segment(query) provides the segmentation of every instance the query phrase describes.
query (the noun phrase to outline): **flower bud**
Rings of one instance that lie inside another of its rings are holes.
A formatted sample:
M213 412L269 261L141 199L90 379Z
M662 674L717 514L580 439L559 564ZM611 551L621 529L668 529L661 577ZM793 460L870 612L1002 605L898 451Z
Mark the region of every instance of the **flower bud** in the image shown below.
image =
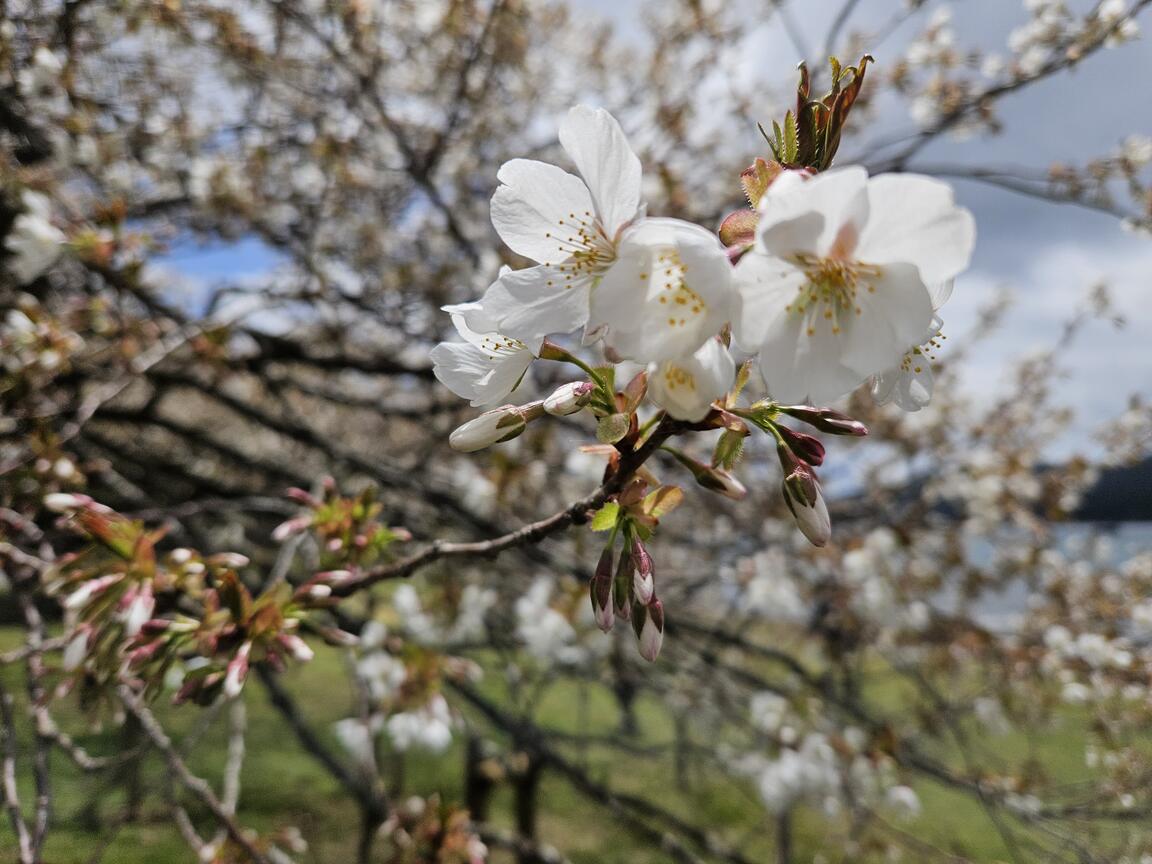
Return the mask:
M784 425L776 425L776 429L793 453L800 459L813 466L820 466L824 460L825 449L822 443L814 436L794 430Z
M52 493L45 496L43 500L44 507L52 512L65 513L84 508L93 503L93 499L87 495L63 493Z
M251 642L245 642L240 648L235 656L228 664L223 687L225 695L229 698L235 698L241 693L248 672L249 664L248 658L251 650Z
M603 550L593 576L590 582L590 598L595 619L598 627L604 632L608 632L612 629L614 622L614 615L612 607L613 563L613 547L609 545Z
M312 523L313 519L311 515L304 515L289 519L276 527L273 531L271 537L274 542L282 542L293 536L301 533L307 529Z
M86 659L91 631L90 627L84 627L77 630L68 642L63 655L62 664L64 671L69 672L74 670L80 666Z
M614 614L619 620L626 621L631 618L632 594L634 587L633 571L635 567L635 561L626 545L621 551L617 564L613 585Z
M62 606L67 609L74 609L84 606L94 597L102 593L112 585L122 580L125 574L117 573L89 580L62 600Z
M639 652L643 658L654 663L661 650L665 623L662 602L657 598L653 598L651 602L644 606L638 604L633 614L634 626L639 642Z
M807 539L815 546L822 547L827 544L831 534L830 516L815 473L807 465L801 465L785 478L782 487L785 500L798 526Z
M747 490L740 481L727 471L721 468L702 466L704 470L694 474L696 482L702 487L735 500L740 500L747 496Z
M819 430L830 434L847 435L862 437L868 435L868 430L866 426L858 421L840 412L827 408L818 408L810 406L782 406L779 410L794 417L799 420L808 424Z
M561 386L545 399L543 403L544 410L549 414L556 416L564 416L576 413L588 404L596 386L590 381L582 381L569 383Z
M478 417L460 426L451 433L449 439L450 446L459 452L474 452L485 448L493 444L509 440L520 435L526 427L525 419L516 406L508 405L483 413Z
M655 590L653 561L646 549L639 540L634 540L632 547L632 560L634 565L633 576L633 594L637 602L647 605L653 598Z
M123 628L125 637L130 638L134 637L151 618L155 607L155 599L150 582L144 582L128 601L122 613Z
M278 640L289 655L299 662L308 662L314 658L314 652L301 637L294 634L280 634Z

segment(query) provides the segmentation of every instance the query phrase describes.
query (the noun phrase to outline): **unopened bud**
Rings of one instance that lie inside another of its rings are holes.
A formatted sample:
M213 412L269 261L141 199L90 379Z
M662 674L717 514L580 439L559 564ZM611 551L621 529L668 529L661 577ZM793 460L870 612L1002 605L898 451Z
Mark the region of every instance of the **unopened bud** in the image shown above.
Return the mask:
M727 471L720 468L706 468L708 469L695 475L697 483L707 489L735 500L740 500L747 496L747 490L742 483Z
M314 658L314 652L303 639L294 634L282 634L277 638L289 655L299 662L308 662Z
M223 552L214 555L207 559L210 564L231 569L236 569L244 567L248 565L250 561L248 557L239 553L231 552Z
M93 499L87 495L63 493L52 493L44 496L43 503L45 508L53 512L62 513L84 508L93 503Z
M786 426L776 425L776 429L787 445L798 458L813 466L820 466L824 460L825 449L822 443L814 436L794 430Z
M638 606L634 611L634 627L637 633L639 644L639 652L643 658L653 663L657 658L662 646L664 627L665 623L662 602L657 598L653 598L651 602L644 606Z
M155 600L150 583L144 582L128 601L122 613L123 628L125 637L132 638L139 632L145 623L151 619L155 606Z
M819 483L811 469L802 466L786 477L783 483L783 493L789 508L801 531L812 544L819 547L826 545L831 535L830 517Z
M341 569L337 570L323 571L315 574L313 581L314 584L322 584L330 586L337 586L353 580L357 577L350 571Z
M634 589L633 581L634 560L629 549L625 546L621 551L618 561L613 583L613 598L614 614L619 620L626 621L631 619L632 594Z
M125 577L123 573L104 576L90 580L85 583L62 600L62 606L67 609L74 609L84 606L94 597L102 593L112 585L120 581Z
M611 544L603 550L593 576L590 582L590 598L595 619L598 627L604 632L608 632L612 629L614 622L614 615L612 607L613 565L613 550Z
M449 439L450 446L459 452L476 452L493 444L510 440L520 435L526 427L525 419L516 406L508 405L483 413L478 417L460 426L451 433Z
M561 386L546 398L543 403L544 410L549 414L556 416L564 416L576 413L583 409L591 399L595 386L592 382L586 381L568 383Z
M271 536L273 541L278 542L282 542L293 536L302 533L311 525L313 520L311 515L303 515L287 520L276 527L273 531Z
M69 672L79 667L86 658L91 630L87 626L77 630L68 643L63 654L62 663L64 671Z
M240 694L247 676L249 665L248 659L252 644L246 641L240 648L235 656L228 664L223 687L225 695L229 698L235 698Z
M636 601L642 604L648 604L653 598L655 590L653 561L647 550L639 540L634 540L632 548L632 558L634 566L633 577L633 593Z
M779 410L808 424L819 430L830 434L847 435L862 437L868 435L868 429L864 424L840 412L827 408L818 408L810 406L782 406Z

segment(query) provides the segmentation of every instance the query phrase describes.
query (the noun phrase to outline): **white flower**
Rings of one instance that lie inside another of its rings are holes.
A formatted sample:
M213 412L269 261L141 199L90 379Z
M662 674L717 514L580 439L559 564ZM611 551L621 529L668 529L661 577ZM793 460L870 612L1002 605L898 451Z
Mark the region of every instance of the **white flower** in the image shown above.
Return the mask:
M31 282L50 268L62 252L62 245L67 240L66 235L51 223L51 207L49 199L42 194L25 190L22 196L24 210L15 220L5 242L5 247L14 256L5 263L21 285Z
M735 369L734 362L726 347L717 340L709 338L695 353L688 356L650 365L648 395L657 404L666 409L672 417L693 422L702 420L708 413L714 400L725 394L732 387Z
M442 342L430 353L436 378L458 396L470 400L471 406L478 407L494 404L502 400L518 386L540 345L538 340L531 348L518 340L503 336L497 332L497 326L479 302L442 307L451 314L453 324L465 342Z
M926 338L919 344L905 352L898 365L873 378L871 392L877 404L893 402L904 411L916 412L930 403L934 386L934 378L931 367L932 351L939 347L938 341L943 323L937 315L933 320Z
M1103 0L1096 11L1096 16L1104 25L1111 25L1122 19L1127 13L1127 8L1125 0Z
M374 732L370 725L359 718L349 717L336 722L333 727L337 740L359 765L371 765L374 758L373 738Z
M584 657L584 651L575 643L577 634L569 620L559 611L551 607L550 602L553 589L553 582L544 576L535 580L532 586L515 602L516 634L531 655L545 663L568 664L578 662Z
M735 268L741 305L732 330L740 348L760 352L760 365L773 399L821 404L850 392L865 379L897 363L903 353L924 336L934 313L930 286L945 285L967 266L975 237L972 214L954 204L950 186L917 175L884 175L870 179L861 167L832 170L805 181L797 171L779 176L761 200L756 246Z
M502 240L517 253L542 265L504 275L500 281L516 305L508 308L487 295L482 302L499 316L500 330L527 343L555 332L571 332L586 324L592 287L615 262L620 231L643 213L640 201L641 167L616 120L605 110L579 106L571 109L559 129L559 140L580 173L579 178L556 166L533 160L515 159L503 164L497 176L501 183L491 202L491 220Z
M474 452L485 448L493 444L509 440L521 434L526 427L525 419L516 406L508 405L485 412L478 417L459 426L450 434L449 441L450 446L459 452Z
M438 753L442 752L450 745L452 737L452 718L448 704L442 695L434 694L425 705L414 711L397 713L387 719L386 730L396 750L405 751L414 747Z
M922 811L922 805L916 792L909 786L899 785L888 788L885 795L885 803L901 817L907 819L918 817Z
M1152 137L1134 134L1127 137L1122 144L1121 154L1123 158L1137 167L1142 167L1152 162Z
M593 330L606 329L604 342L620 356L640 362L668 360L692 354L730 320L733 302L731 265L717 235L699 226L676 219L646 219L630 228L621 236L617 262L605 275L593 294L589 326Z

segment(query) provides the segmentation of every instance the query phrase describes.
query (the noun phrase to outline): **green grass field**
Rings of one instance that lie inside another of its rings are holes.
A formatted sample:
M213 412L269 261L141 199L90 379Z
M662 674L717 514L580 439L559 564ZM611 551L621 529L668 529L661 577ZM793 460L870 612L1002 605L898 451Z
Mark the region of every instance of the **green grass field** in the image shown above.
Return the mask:
M303 861L350 862L358 833L357 809L287 731L256 680L246 688L249 732L239 812L242 824L261 830L296 825L311 846ZM99 775L84 775L57 753L54 758L56 809L45 861L54 864L83 864L103 847L105 861L120 864L194 861L165 811L166 779L159 756L150 753L144 761L145 798L139 820L127 825L117 820L125 805L123 792L106 786ZM675 782L669 760L625 755L593 745L571 755L596 779L617 790L655 796L667 810L711 826L716 835L754 861L774 861L773 824L765 818L751 787L731 780L709 764L690 763L686 783ZM565 851L576 864L643 864L668 860L664 854L640 843L619 821L572 789L562 777L547 773L541 790L541 839ZM1004 844L978 802L929 782L917 785L925 810L915 824L901 826L940 849L978 863L1008 860ZM318 730L337 748L330 724L351 713L353 702L336 652L323 650L311 664L291 671L285 679ZM1058 729L1032 741L1015 734L980 743L1010 764L1029 753L1061 779L1083 779L1085 728L1074 712L1067 712ZM537 721L550 728L572 732L614 730L620 718L607 691L591 686L568 684L551 687L538 705ZM403 795L439 792L446 801L462 798L463 747L459 742L442 757L411 754L403 761ZM846 856L822 816L802 809L796 815L797 861L857 862L874 859ZM221 711L187 759L193 770L217 784L226 743L227 716ZM642 745L657 745L672 740L671 719L657 703L643 703L639 712ZM191 706L172 708L161 703L155 708L177 740L202 721L204 710ZM95 754L115 752L118 732L112 729L78 736L78 741ZM503 786L495 797L495 824L511 826L511 791ZM880 686L879 697L894 711L906 697L896 684ZM69 731L82 728L73 708L59 707L58 718ZM500 696L500 675L488 675L484 687L489 695ZM12 840L7 820L0 824L0 851ZM0 631L0 649L14 645L19 634ZM21 775L22 801L33 798L29 776ZM20 698L15 670L6 671L6 682Z

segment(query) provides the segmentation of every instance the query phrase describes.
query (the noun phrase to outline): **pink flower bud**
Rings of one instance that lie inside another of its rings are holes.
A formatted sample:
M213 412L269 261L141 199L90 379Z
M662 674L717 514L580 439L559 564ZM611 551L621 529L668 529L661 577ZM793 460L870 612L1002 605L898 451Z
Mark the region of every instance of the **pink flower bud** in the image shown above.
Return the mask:
M825 449L822 443L815 437L792 429L783 425L777 425L776 429L792 452L800 459L813 466L820 466L824 460Z
M62 493L50 493L43 498L44 507L52 512L63 513L85 508L93 503L93 499L87 495Z
M228 664L223 686L224 693L229 698L235 698L241 693L249 668L249 656L252 644L246 641L240 648L235 656Z
M594 383L587 381L567 383L558 388L544 400L543 405L545 412L555 416L564 416L574 414L583 409L590 400L595 388Z
M642 657L650 662L654 662L658 656L662 646L664 626L665 624L662 603L659 599L654 598L651 602L643 607L643 621L638 629L639 651Z
M276 542L282 542L295 535L302 533L311 525L313 520L311 515L302 515L285 521L276 527L273 531L271 537Z
M633 578L633 592L636 602L647 605L653 598L655 590L653 561L646 549L639 540L634 540L632 548L632 557L634 565Z
M818 408L810 406L782 406L779 410L792 416L810 425L819 430L830 434L847 435L862 437L868 435L868 430L866 426L858 421L840 412L827 408Z
M308 662L314 658L314 652L303 639L294 634L281 634L277 639L291 657L299 662Z
M614 615L612 607L613 561L614 559L612 547L607 545L602 553L594 574L590 582L590 595L594 616L598 627L604 632L608 632L612 629L614 622Z
M155 606L155 599L150 582L144 582L130 599L122 613L124 635L128 638L134 637L141 629L145 623L151 619Z
M291 487L284 492L288 498L309 507L317 507L321 503L308 492L297 487Z
M67 609L76 609L85 605L112 585L122 580L126 574L120 573L105 576L89 580L62 600L62 606Z

